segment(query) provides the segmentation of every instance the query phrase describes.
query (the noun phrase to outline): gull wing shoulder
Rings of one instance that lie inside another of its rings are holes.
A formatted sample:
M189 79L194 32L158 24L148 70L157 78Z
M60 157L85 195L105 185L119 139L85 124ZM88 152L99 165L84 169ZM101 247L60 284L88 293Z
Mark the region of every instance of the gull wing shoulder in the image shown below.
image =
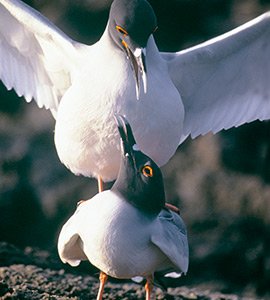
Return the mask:
M229 32L194 47L175 53L161 53L162 57L167 61L170 75L182 98L185 110L184 131L182 141L189 135L193 137L210 132L215 132L258 119L263 120L270 118L270 11Z
M186 228L184 223L180 216L176 213L166 209L163 209L158 217L158 225L155 230L151 237L152 243L156 245L168 258L175 266L177 270L181 272L186 273L188 269L189 253L188 245L187 234Z
M80 207L78 207L76 211L68 221L63 226L58 239L58 252L61 259L64 263L68 262L72 266L78 266L82 260L87 260L87 258L83 251L82 246L82 241L78 233L78 226L80 226Z
M31 7L18 0L0 0L0 78L8 89L14 89L19 96L24 96L29 103L33 97L39 106L44 107L56 113L59 102L65 92L72 83L75 68L80 61L80 57L87 46L74 41L67 36L42 15Z

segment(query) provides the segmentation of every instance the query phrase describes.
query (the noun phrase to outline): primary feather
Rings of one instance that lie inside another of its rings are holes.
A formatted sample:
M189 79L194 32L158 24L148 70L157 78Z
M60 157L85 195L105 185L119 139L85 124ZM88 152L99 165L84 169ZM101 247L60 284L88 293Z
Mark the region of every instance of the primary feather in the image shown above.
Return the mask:
M264 120L270 119L270 14L269 12L233 30L194 47L175 53L162 53L162 57L168 61L169 73L182 98L185 109L184 127L181 140L190 135L194 138L209 132L213 133L259 119Z
M19 96L24 96L28 103L33 98L37 103L39 107L44 107L56 113L61 98L72 83L76 70L79 66L80 62L81 48L86 47L72 40L38 12L22 2L13 0L0 0L0 77L8 89L14 89Z

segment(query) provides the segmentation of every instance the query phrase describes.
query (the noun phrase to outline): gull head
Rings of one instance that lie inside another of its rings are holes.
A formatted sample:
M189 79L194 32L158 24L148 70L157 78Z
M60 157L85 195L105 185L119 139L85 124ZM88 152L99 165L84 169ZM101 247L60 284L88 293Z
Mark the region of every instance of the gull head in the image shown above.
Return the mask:
M150 214L158 214L165 205L165 196L162 173L160 169L152 159L139 150L132 132L131 126L123 116L119 115L115 115L115 117L121 140L122 147L121 148L121 162L118 176L112 188L113 191L119 194L127 201L145 213Z
M125 53L127 58L130 61L134 76L136 87L136 98L139 99L140 91L140 83L142 80L144 92L145 94L147 91L147 83L146 52L146 48L148 40L151 35L157 28L157 21L156 16L150 4L145 0L114 0L111 7L109 18L109 23L108 27L109 33L116 46L120 48Z

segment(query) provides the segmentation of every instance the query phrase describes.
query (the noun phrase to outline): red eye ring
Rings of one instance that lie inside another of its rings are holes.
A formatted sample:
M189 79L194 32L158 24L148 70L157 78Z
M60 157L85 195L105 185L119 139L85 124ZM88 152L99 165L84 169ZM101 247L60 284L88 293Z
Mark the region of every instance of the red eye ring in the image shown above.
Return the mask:
M128 33L125 29L118 25L116 25L116 30L122 34L126 36L128 35Z
M142 170L142 174L146 177L153 177L153 171L152 167L151 167L148 165L147 165L143 167Z

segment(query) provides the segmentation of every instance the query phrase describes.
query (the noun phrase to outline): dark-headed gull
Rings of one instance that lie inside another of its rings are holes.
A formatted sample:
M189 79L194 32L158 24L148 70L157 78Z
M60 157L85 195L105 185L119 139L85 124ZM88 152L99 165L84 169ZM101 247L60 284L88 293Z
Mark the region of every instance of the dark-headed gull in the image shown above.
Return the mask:
M179 215L165 207L165 198L162 175L160 170L153 160L139 150L134 138L130 125L122 116L116 116L118 126L122 142L121 159L119 174L111 190L101 192L89 200L80 204L75 212L63 227L60 233L58 243L58 250L61 260L77 267L81 260L88 260L95 266L101 270L100 279L100 287L97 299L101 299L105 283L108 275L116 278L127 279L138 276L147 278L146 289L146 299L150 299L154 271L160 271L175 275L187 272L189 254L186 228L183 221Z
M131 124L139 147L160 166L164 165L175 152L179 144L189 135L193 137L210 132L215 132L258 119L262 120L270 118L270 12L265 14L225 34L192 48L174 53L159 52L152 33L157 29L156 15L147 0L113 0L106 29L98 42L90 46L76 42L68 37L39 13L19 0L0 0L0 77L8 89L14 88L18 95L23 96L29 101L34 98L38 105L51 110L56 120L55 131L55 144L60 159L72 172L108 181L116 179L120 163L120 148L117 129L113 120L114 113L125 115Z

